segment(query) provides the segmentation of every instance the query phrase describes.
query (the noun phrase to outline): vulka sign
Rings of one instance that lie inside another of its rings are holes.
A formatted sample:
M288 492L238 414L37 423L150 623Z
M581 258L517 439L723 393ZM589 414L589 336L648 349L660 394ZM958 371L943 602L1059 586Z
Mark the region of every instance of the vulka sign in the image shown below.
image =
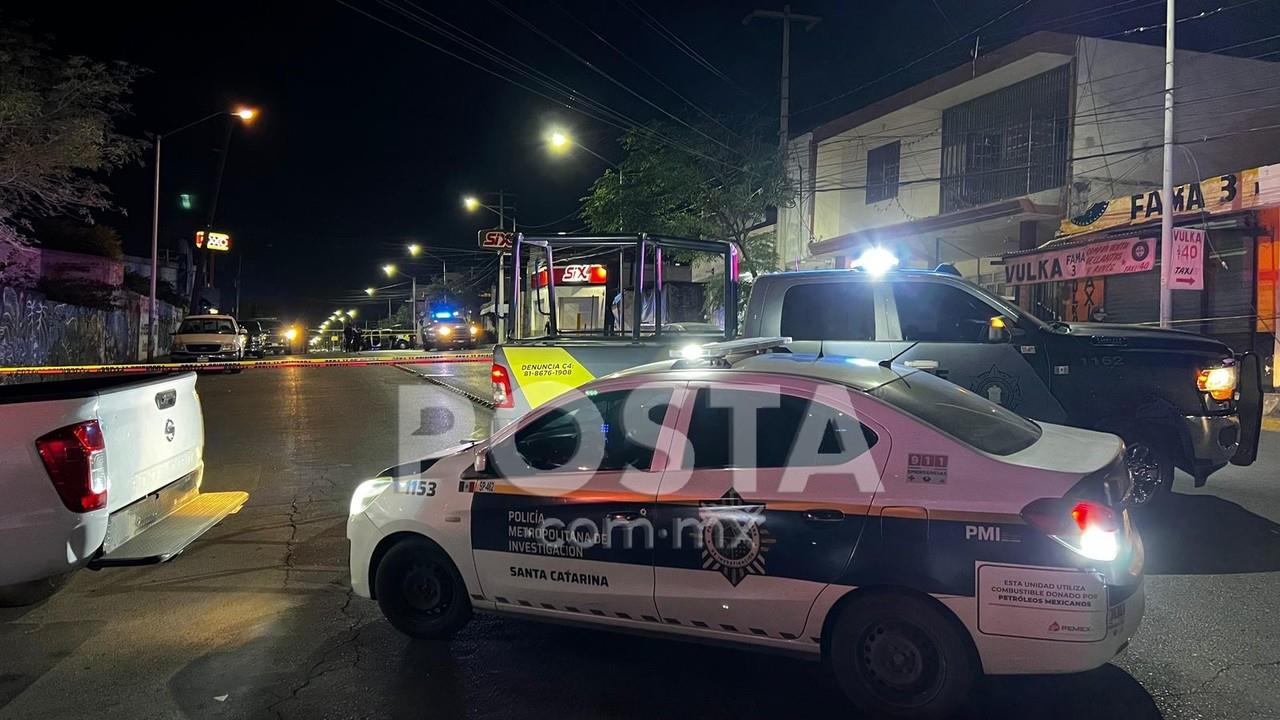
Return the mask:
M1133 238L1099 242L1077 247L1005 258L1005 283L1014 286L1080 278L1141 272L1151 270L1154 266L1155 254L1155 240L1147 238Z

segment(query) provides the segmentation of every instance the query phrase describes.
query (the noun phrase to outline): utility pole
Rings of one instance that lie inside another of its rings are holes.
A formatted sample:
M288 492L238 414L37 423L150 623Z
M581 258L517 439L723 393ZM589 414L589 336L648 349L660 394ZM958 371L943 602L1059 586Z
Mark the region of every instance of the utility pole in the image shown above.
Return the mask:
M1173 226L1173 188L1172 184L1174 131L1174 67L1175 45L1175 0L1167 0L1166 5L1165 89L1164 102L1163 163L1161 201L1161 254L1159 313L1160 328L1172 327L1172 270L1174 263L1172 234Z
M499 251L497 278L497 287L495 305L495 329L498 343L504 342L506 338L506 327L507 315L505 305L505 272L506 252ZM500 189L498 193L499 197L498 212L500 223L499 229L505 231L505 191ZM515 226L513 217L512 230L514 234Z
M756 18L782 20L782 60L781 65L779 146L781 151L785 151L789 135L789 90L790 80L789 65L791 26L793 22L805 23L805 31L810 30L823 19L816 16L791 13L791 5L784 5L783 12L760 10L755 10L741 21L746 25Z

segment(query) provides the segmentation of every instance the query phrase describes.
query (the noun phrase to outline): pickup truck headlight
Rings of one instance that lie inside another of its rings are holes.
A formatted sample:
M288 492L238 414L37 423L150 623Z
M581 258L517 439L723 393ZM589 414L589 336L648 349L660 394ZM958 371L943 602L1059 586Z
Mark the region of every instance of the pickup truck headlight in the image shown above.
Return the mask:
M227 343L225 342L220 345L222 351L231 351L236 349L236 343L232 342L233 343Z
M388 477L380 477L364 481L358 485L353 494L350 505L350 515L356 515L365 512L372 503L393 483L393 479Z
M1232 398L1236 389L1238 381L1238 370L1234 364L1199 370L1197 377L1197 386L1200 391L1208 393L1215 400L1224 401Z

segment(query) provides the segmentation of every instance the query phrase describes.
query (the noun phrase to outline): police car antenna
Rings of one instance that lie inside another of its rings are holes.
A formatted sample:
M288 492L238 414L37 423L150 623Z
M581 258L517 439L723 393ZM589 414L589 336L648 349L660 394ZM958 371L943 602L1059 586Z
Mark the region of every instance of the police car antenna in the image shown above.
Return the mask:
M884 368L889 369L909 388L910 386L904 375L898 373L893 367L893 363L920 343L916 341L891 358L882 361L878 364Z

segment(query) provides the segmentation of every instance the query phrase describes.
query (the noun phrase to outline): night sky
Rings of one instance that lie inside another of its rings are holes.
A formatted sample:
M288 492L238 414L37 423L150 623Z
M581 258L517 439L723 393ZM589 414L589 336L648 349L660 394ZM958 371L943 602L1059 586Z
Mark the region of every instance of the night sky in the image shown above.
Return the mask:
M2 20L27 19L63 52L131 62L152 71L137 84L126 129L138 135L172 129L207 114L242 103L262 109L260 120L234 131L215 226L232 233L243 259L243 309L312 321L351 301L362 287L385 283L378 266L401 258L407 241L450 250L450 272L490 262L493 256L474 253L476 229L494 225L492 216L464 212L461 195L503 189L515 193L520 226L549 224L548 229L572 231L582 226L573 214L591 182L606 166L582 151L551 157L543 141L547 127L559 124L600 154L617 159L619 130L484 73L335 2L78 2L7 0ZM720 77L667 42L624 1L420 2L417 6L489 42L566 85L641 122L660 116L654 109L521 25L504 6L639 94L678 116L693 117L682 101L598 39L596 34L710 113L777 115L780 29L777 21L741 22L753 8L782 9L768 2L642 2L648 13L724 75ZM907 69L826 106L792 115L793 134L967 61L978 27L984 52L1041 28L1101 36L1164 22L1163 1L1057 3L1038 0L903 0L898 3L796 1L792 10L825 18L811 33L797 27L793 35L792 108L802 109L880 77L947 45ZM189 231L203 223L226 122L220 119L165 140L161 244L189 241ZM1238 3L1242 7L1179 25L1179 47L1205 50L1271 35L1280 24L1280 3L1273 0L1181 1L1179 17ZM147 255L150 229L151 159L116 173L107 180L125 214L99 218L122 232L129 254ZM347 0L351 5L493 68L493 64L389 9L392 4L413 10L405 1ZM183 215L176 206L178 192L195 193L201 212ZM238 257L221 260L218 283L227 293ZM1163 30L1125 36L1136 41L1163 43ZM1280 48L1274 41L1244 48L1239 54L1253 55Z

